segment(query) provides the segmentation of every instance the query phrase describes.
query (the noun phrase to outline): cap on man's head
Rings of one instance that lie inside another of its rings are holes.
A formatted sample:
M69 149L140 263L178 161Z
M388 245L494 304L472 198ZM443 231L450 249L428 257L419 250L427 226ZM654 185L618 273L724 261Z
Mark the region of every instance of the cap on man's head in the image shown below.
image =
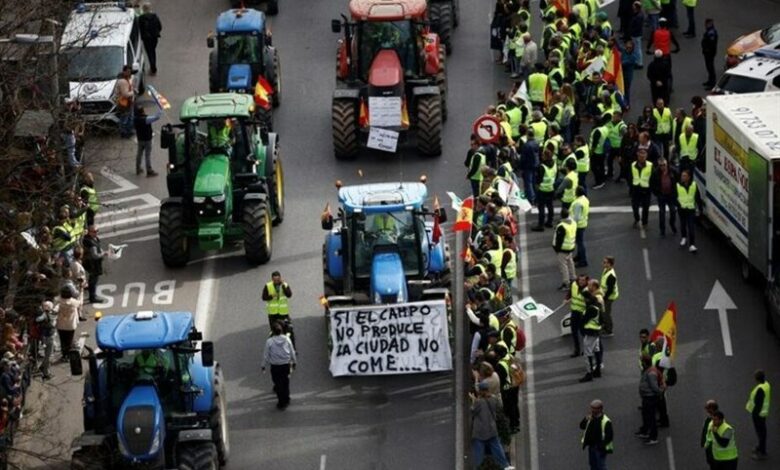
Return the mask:
M664 17L660 17L659 19L659 23L661 24L665 24L667 21L668 20Z

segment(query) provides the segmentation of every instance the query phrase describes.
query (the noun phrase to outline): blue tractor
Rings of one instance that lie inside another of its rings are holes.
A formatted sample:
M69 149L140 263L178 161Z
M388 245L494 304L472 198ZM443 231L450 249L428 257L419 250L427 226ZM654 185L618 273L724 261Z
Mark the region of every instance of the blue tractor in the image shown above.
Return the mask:
M213 343L202 341L202 334L195 329L191 312L140 312L132 314L103 317L96 327L97 350L85 346L84 352L72 350L70 360L72 375L82 375L82 356L86 356L89 368L84 387L83 408L84 433L73 441L71 469L86 470L129 468L195 470L215 470L226 464L229 454L228 427L224 379L219 365L214 362Z
M209 55L209 88L211 93L231 91L253 95L256 106L255 113L265 127L272 131L272 108L280 106L281 100L281 69L278 51L272 44L272 37L266 26L266 18L264 13L254 9L238 8L223 12L218 17L216 23L216 32L209 35L207 39L207 46L212 49Z
M427 196L424 176L419 184L414 182L368 184L342 187L337 183L340 206L337 218L323 213L322 228L328 231L323 248L324 297L326 305L397 304L448 296L450 284L449 250L444 236L434 243L434 218L438 217L439 224L446 221L446 213L443 209L429 210L424 206Z

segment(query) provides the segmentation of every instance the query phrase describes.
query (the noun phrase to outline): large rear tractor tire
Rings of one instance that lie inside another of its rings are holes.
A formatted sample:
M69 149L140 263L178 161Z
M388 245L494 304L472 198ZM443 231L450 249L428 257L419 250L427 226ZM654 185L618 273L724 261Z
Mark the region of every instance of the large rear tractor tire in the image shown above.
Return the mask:
M447 95L448 83L447 85L446 64L446 54L443 46L440 46L439 57L440 60L439 65L439 69L435 77L436 84L440 91L442 112L442 121L446 123L448 116Z
M265 127L269 132L273 132L273 113L271 108L267 109L257 106L255 110L255 115L261 127Z
M274 54L273 61L275 73L275 79L273 85L272 105L275 108L279 107L281 103L282 93L282 73L278 51L274 49Z
M285 209L284 174L283 168L279 153L279 141L277 139L272 160L268 161L268 168L266 177L269 183L271 201L273 209L273 225L276 226L282 223L284 219Z
M198 443L184 444L177 449L178 457L178 470L217 470L219 466L216 446L211 442L196 442Z
M159 216L159 240L161 253L164 264L169 267L182 267L186 265L190 258L190 247L189 240L185 232L183 207L178 205L169 204L161 206Z
M253 265L265 264L271 259L272 251L272 238L271 231L272 221L270 209L264 201L254 200L244 201L243 214L244 244L246 258Z
M332 105L332 133L334 150L334 154L337 159L352 159L357 156L359 148L357 110L354 101L348 100L334 99Z
M440 19L439 34L441 42L443 43L446 49L446 54L449 55L453 52L452 37L452 30L454 27L454 18L452 4L448 2L440 3Z
M442 152L442 141L441 137L442 125L442 117L441 100L439 95L420 96L417 101L417 148L420 153L427 156L440 156Z
M209 92L212 93L218 92L221 87L219 80L218 58L217 55L218 52L216 48L209 52L209 73L208 77L209 79Z
M266 13L271 16L277 15L279 13L279 9L278 0L267 0L267 6Z
M222 466L226 465L229 459L230 450L229 431L227 416L227 399L225 393L224 377L223 377L221 368L218 364L215 368L214 381L214 386L215 394L214 399L215 407L212 413L212 425L211 425L217 451L219 463Z

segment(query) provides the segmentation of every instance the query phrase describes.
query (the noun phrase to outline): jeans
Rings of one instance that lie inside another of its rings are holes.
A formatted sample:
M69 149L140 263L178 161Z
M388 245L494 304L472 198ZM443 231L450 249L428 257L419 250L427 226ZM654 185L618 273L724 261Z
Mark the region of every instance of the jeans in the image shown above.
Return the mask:
M142 164L142 157L144 157L147 172L152 170L151 162L152 142L151 140L147 141L143 141L139 140L137 145L136 164L136 170L139 171L142 169L141 162Z
M531 170L522 170L521 174L523 182L523 188L525 195L526 199L531 203L535 203L536 196L534 188L535 171Z
M481 181L477 180L470 179L469 181L471 186L472 191L472 195L473 195L475 199L479 197L481 188Z
M611 147L607 155L606 168L606 178L608 179L614 177L614 161L620 157L620 145L618 145Z
M73 339L75 334L75 330L63 330L59 329L57 330L60 341L61 353L64 358L67 358L70 351L73 345Z
M592 445L588 447L588 454L590 470L607 470L606 463L606 459L608 454L604 451Z
M578 263L582 263L587 264L587 253L584 241L584 233L587 228L577 228L575 240L576 244L576 248Z
M538 224L540 227L544 225L552 226L554 211L553 204L554 196L552 192L540 192L536 195L538 212Z
M278 402L277 404L281 406L285 406L290 403L289 389L290 364L272 365L270 366L272 379L274 386L274 390L277 396Z
M587 172L578 172L578 185L582 187L584 191L584 193L587 197L588 192L587 189Z
M642 426L639 431L644 434L648 434L650 440L657 440L658 434L656 416L656 412L658 405L659 398L656 395L651 397L642 397Z
M648 217L650 201L650 195L649 191L634 187L631 198L633 214L635 223L640 221L640 207L641 209L641 221L643 226L648 225Z
M626 107L631 107L630 93L631 95L631 86L633 81L634 69L635 66L632 63L627 66L622 68L624 77L624 99ZM641 64L641 57L639 62L637 62ZM620 147L618 144L618 148Z
M766 454L766 446L767 434L766 419L765 417L761 417L755 414L752 414L753 425L757 435L758 439L758 446L756 450L760 454Z
M650 29L650 41L648 41L648 48L652 43L652 38L654 33L658 27L658 23L660 15L657 13L655 14L648 14L647 19ZM648 50L648 54L653 52Z
M668 195L658 194L657 199L659 210L659 226L661 235L665 235L666 227L666 209L669 208L669 224L673 233L676 233L676 219L677 209L673 195Z
M474 468L478 468L482 463L484 459L485 448L489 449L490 455L502 469L509 466L506 456L497 435L491 438L486 440L472 439L472 456L474 460Z
M520 424L519 397L519 386L517 387L513 387L501 390L501 395L504 413L508 420L510 429L514 429L519 428Z
M99 275L88 274L88 299L91 301L97 299L96 291L99 279Z
M678 212L679 213L681 234L682 237L687 239L689 245L695 245L695 210L691 209L684 209L680 208Z
M631 37L634 44L634 54L637 60L637 65L643 66L643 59L642 36L636 37ZM625 67L624 69L624 81L625 79Z
M134 113L133 106L132 104L127 110L117 111L117 117L119 120L119 132L122 137L131 137L134 133L134 127L133 123L134 119Z
M696 32L695 25L694 10L695 8L691 6L686 6L687 17L688 21L688 27L686 33L687 34L695 36Z
M594 176L595 182L595 187L604 183L605 177L604 170L605 158L604 154L593 153L591 156L591 170Z
M612 307L614 300L605 299L604 304L605 308L601 316L601 320L603 328L603 333L608 334L612 334L613 332Z

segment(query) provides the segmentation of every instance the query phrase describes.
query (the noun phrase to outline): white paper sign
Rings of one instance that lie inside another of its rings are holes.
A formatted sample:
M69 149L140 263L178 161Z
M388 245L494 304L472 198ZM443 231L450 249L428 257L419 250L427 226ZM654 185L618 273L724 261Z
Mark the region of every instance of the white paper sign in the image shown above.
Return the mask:
M459 212L462 204L462 200L453 192L449 191L445 193L450 197L451 201L451 206L455 211Z
M402 124L402 104L401 97L369 97L369 122L371 126L384 127L400 127Z
M510 310L518 319L526 320L532 317L537 317L537 323L544 320L554 313L554 310L542 304L537 303L532 297L526 297L510 305Z
M334 308L330 314L330 333L332 344L330 371L333 376L368 375L389 375L452 370L452 361L449 342L446 306L443 300L392 305L370 305L347 308Z
M399 132L375 127L371 127L370 130L367 143L367 147L370 148L393 153L396 152L399 135Z
M583 77L587 77L591 75L595 72L601 72L605 67L605 62L602 57L598 57L585 69L583 70L582 75Z

